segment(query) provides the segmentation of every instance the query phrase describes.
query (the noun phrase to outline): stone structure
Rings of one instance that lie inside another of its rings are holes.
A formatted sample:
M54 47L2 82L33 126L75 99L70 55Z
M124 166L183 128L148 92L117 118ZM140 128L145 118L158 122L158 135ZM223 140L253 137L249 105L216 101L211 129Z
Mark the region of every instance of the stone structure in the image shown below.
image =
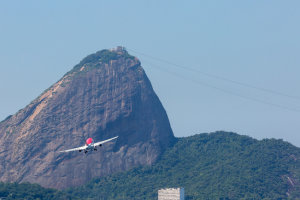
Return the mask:
M184 200L184 188L166 188L164 189L158 190L158 200Z
M122 46L117 46L117 48L110 48L109 51L114 52L119 52L126 51L126 48Z

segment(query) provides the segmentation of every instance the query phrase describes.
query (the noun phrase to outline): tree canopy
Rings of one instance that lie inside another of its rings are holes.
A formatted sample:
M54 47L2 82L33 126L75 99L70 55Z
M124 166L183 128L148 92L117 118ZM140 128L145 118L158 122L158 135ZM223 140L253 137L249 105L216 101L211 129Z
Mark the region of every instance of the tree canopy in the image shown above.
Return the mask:
M184 187L186 200L197 199L286 199L290 198L295 199L300 194L296 190L298 186L294 188L289 188L288 181L288 177L293 177L296 181L299 177L300 159L300 149L283 140L269 139L265 139L260 141L247 136L242 136L235 133L227 132L216 132L209 134L206 133L184 138L180 138L176 144L171 148L167 150L158 162L152 166L140 166L124 172L118 172L107 177L97 178L78 188L68 188L66 192L83 198L100 199L157 199L157 191L162 188L176 187ZM289 191L290 196L286 195Z
M64 193L63 191L55 190L57 189L45 188L41 187L39 184L21 183L22 184L14 183L6 183L0 182L0 197L7 197L6 200L51 200L55 199L60 200L79 200L80 198L72 196L72 195Z

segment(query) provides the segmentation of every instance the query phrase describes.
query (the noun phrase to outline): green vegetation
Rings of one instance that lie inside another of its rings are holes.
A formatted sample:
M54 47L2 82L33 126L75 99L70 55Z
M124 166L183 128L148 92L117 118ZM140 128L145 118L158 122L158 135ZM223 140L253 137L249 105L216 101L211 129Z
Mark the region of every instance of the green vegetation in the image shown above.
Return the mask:
M83 186L75 188L69 188L64 191L44 188L37 184L21 183L23 184L11 183L5 183L0 182L0 196L9 197L6 199L81 199L111 199L118 200L137 199L135 200L157 199L157 191L162 188L175 187L185 187L186 200L203 199L266 199L299 199L300 195L300 186L299 182L300 174L300 149L287 142L281 140L271 139L266 139L259 141L250 137L226 132L216 132L209 134L201 134L184 138L179 138L172 148L168 149L157 163L152 166L144 166L135 167L125 172L118 172L106 177L98 178L93 179ZM295 179L294 188L289 188L288 181L288 177ZM286 196L289 191L290 197Z
M64 83L63 83L59 86L64 87L68 84L70 83L68 82Z
M100 61L104 63L107 63L111 60L116 60L117 58L117 53L108 51L106 51L101 54L101 58L99 58ZM97 53L96 54L97 56Z
M0 124L11 118L13 115L9 115L9 116L5 118L5 119L0 122Z
M287 193L289 189L287 182L288 176L298 180L300 176L300 149L287 142L281 140L271 139L265 139L260 141L246 136L242 136L235 133L221 132L216 132L209 134L201 134L184 138L180 138L174 146L166 151L159 161L154 166L135 167L125 172L117 172L107 177L97 178L78 188L68 188L66 192L83 198L100 199L117 199L121 200L130 199L157 199L157 190L162 188L175 187L185 187L186 200L197 199L287 199ZM289 198L294 199L299 196L299 192L295 190Z
M127 51L123 51L122 54L118 54L117 52L113 52L106 50L102 50L90 55L89 55L82 60L79 64L75 65L73 69L65 75L74 73L75 72L81 74L79 75L83 75L87 73L79 70L84 66L89 70L84 69L86 70L83 71L88 71L100 67L99 63L109 63L110 60L115 60L120 57L124 57L126 59L135 59L135 57L130 55L129 55Z
M80 199L69 194L65 194L64 192L54 189L46 188L44 188L37 184L23 183L19 184L15 183L6 183L0 182L0 197L7 197L6 200L25 200L23 199L30 200L75 200Z
M126 50L125 53L123 55L125 59L129 59L134 60L135 58L136 57L129 54L128 53Z

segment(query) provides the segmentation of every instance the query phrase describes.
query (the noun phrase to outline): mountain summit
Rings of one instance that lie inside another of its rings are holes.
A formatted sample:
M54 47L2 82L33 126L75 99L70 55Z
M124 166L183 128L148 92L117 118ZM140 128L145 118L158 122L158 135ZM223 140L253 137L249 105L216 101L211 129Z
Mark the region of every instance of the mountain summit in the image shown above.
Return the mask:
M60 189L81 185L93 178L107 175L117 171L123 171L137 165L152 165L166 149L172 145L175 139L166 113L159 99L153 90L150 82L141 66L140 62L136 57L129 55L125 50L119 49L103 50L86 57L60 80L49 88L22 110L0 123L0 175L0 181L11 182L25 182L38 183L45 187L52 187ZM97 142L116 136L120 136L115 140L107 143L95 152L87 154L77 152L69 153L59 153L59 151L84 145L85 138L91 137Z

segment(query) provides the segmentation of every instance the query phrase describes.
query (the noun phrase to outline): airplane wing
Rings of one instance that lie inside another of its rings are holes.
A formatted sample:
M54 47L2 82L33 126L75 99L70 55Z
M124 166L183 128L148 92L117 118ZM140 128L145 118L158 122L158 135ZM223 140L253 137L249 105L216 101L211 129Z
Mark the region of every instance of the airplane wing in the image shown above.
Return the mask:
M87 146L84 146L80 147L67 150L61 151L59 152L67 152L80 150L84 150L88 147Z
M94 142L94 147L99 146L97 145L103 144L119 137L117 135L116 137L106 140L95 143Z

